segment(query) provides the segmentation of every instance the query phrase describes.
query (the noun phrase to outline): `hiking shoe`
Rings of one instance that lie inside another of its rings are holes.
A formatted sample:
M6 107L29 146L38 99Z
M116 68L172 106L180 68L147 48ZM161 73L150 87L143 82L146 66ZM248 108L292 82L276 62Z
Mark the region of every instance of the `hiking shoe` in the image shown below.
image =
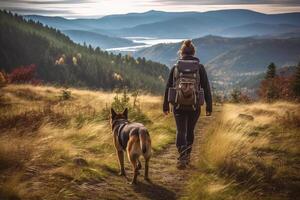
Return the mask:
M177 168L180 169L185 169L187 165L187 155L185 154L181 154L178 158L177 164Z
M190 159L191 157L189 153L188 153L185 158L186 164L187 165L191 164L190 163Z
M186 162L183 160L178 160L177 163L177 169L182 170L186 168Z

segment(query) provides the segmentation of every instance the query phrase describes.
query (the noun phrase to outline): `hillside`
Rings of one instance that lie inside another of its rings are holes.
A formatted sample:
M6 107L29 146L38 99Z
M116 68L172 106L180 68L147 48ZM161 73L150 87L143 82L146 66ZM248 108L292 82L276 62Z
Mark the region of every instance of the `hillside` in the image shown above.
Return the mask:
M269 15L255 12L248 10L240 10L230 10L212 11L200 13L190 13L188 12L180 16L177 16L167 20L163 20L156 22L143 24L132 27L115 30L112 32L120 36L138 36L155 37L182 38L186 37L193 38L201 37L210 34L219 35L221 36L232 35L231 27L240 26L239 31L247 31L247 26L243 27L242 25L257 23L268 24L276 26L276 24L288 24L299 28L300 13L292 13ZM253 29L251 36L265 34L265 32ZM274 29L273 31L269 30L268 32L277 33L279 29ZM233 36L239 36L237 34Z
M138 45L142 45L142 43L135 43L130 40L122 38L112 37L108 36L98 33L88 31L76 30L64 30L62 32L70 37L74 42L79 43L83 46L84 43L92 45L94 48L99 47L102 49L106 49L120 47L125 47Z
M114 55L96 48L86 47L76 44L56 29L45 27L40 23L36 23L32 21L26 21L19 16L14 16L1 10L0 15L0 41L1 45L0 50L0 67L7 72L11 72L14 68L22 65L35 64L38 66L38 74L39 78L46 82L65 85L95 88L100 88L110 90L119 87L127 86L131 89L143 89L150 92L162 92L164 87L163 79L167 76L169 69L164 65L143 59L135 59L129 56Z
M207 62L207 66L210 72L214 73L235 72L241 73L254 72L264 71L266 66L271 62L277 63L277 66L284 66L289 65L296 64L300 57L300 38L296 38L294 39L276 39L254 40L241 46L231 49L219 55Z
M247 79L253 75L264 72L269 63L274 62L278 67L294 65L300 60L300 38L275 39L261 38L228 38L213 36L208 36L192 40L197 50L196 55L205 66L211 78L215 83L218 88L221 87L224 89L231 87L240 81ZM137 51L134 55L137 56L143 56L149 59L163 63L170 67L172 67L178 57L177 53L180 47L181 43L176 43L172 44L160 44Z
M255 23L251 23L253 24L249 24L238 26L227 28L221 31L221 32L217 34L220 35L228 37L246 37L258 35L262 36L263 35L280 35L285 33L294 32L299 32L300 30L300 26L293 25L287 24L271 24Z
M226 70L230 69L240 72L255 71L264 70L264 67L272 61L277 62L279 66L290 63L288 62L296 63L299 58L300 52L299 44L300 40L299 38L283 39L274 39L244 38L229 38L214 36L207 36L192 40L197 49L196 56L200 58L201 62L209 65L211 70L217 67ZM165 64L169 66L172 66L178 57L177 53L180 47L181 43L175 43L173 44L160 44L140 50L135 53L135 56L144 56L148 59L154 60ZM248 59L251 63L247 62Z

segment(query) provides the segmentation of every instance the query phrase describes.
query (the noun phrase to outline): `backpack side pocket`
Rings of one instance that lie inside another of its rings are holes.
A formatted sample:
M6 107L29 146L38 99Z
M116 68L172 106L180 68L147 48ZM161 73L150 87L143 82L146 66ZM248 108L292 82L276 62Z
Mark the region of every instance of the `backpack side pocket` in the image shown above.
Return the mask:
M204 97L204 92L203 88L200 88L199 93L199 102L200 106L204 105L205 98Z
M174 104L175 106L177 93L176 88L172 87L171 87L168 89L168 102L172 104L173 106Z

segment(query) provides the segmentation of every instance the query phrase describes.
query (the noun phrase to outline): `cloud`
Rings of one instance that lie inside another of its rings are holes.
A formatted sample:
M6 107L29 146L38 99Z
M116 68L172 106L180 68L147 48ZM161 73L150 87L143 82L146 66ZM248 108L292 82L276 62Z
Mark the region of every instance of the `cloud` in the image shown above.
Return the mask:
M249 5L258 4L273 4L292 5L300 5L300 1L298 0L225 0L227 1L219 0L151 0L154 2L159 3L162 5L240 5L251 4Z
M39 9L23 8L14 8L12 9L8 7L9 8L3 7L2 9L10 10L17 13L21 13L26 15L27 14L40 14L53 15L54 13L58 15L64 14L63 15L69 14L68 15L74 14L73 13L73 12L69 10L65 10L49 9Z
M92 17L98 17L113 14L122 14L132 12L144 12L150 10L175 11L199 11L201 12L213 10L230 9L249 9L261 12L267 13L300 12L300 0L225 0L227 1L219 0L0 0L0 9L5 9L22 14L35 14L67 17L71 18Z
M0 2L4 2L13 4L17 4L21 3L24 4L35 4L37 5L42 4L40 5L49 4L74 4L89 3L94 1L86 0L44 0L46 1L38 0L0 0Z

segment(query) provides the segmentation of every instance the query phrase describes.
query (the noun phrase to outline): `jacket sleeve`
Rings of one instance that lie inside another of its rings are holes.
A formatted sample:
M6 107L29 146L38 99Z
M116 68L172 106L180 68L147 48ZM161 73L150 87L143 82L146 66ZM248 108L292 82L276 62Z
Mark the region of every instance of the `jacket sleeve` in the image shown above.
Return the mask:
M169 77L167 82L164 96L163 107L163 111L165 112L170 110L169 106L168 97L168 91L170 87L173 87L173 79L174 67L173 67L170 72Z
M212 98L210 86L206 71L203 65L201 65L200 76L200 82L202 89L203 87L205 100L206 106L206 111L208 112L212 112Z

